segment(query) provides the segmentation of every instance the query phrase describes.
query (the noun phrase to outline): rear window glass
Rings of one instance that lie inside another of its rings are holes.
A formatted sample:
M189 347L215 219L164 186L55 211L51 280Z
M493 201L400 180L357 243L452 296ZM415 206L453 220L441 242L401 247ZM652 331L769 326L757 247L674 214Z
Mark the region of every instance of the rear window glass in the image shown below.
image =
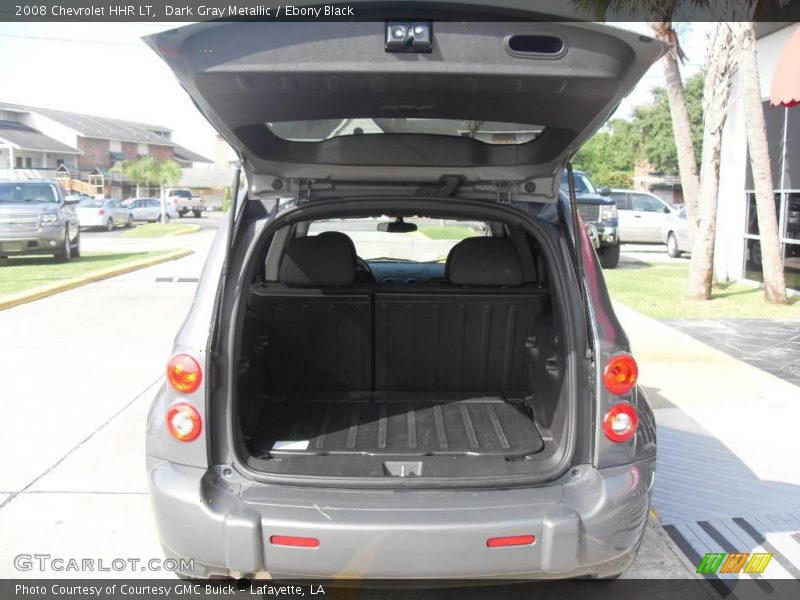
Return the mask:
M378 225L397 221L394 217L320 220L311 222L307 235L317 235L323 232L334 231L345 233L354 243L357 256L367 261L436 262L444 262L451 248L460 241L468 237L491 235L488 226L485 222L447 219L418 218L414 217L403 219L406 225L416 226L416 231L401 233L381 231Z
M103 206L105 200L92 199L88 199L80 202L78 207L89 208L99 208Z
M496 145L528 143L537 138L544 128L538 125L485 121L420 118L360 118L356 119L337 119L273 122L265 125L276 136L288 141L299 142L319 142L338 137L360 135L400 134L423 134L470 138L484 143Z

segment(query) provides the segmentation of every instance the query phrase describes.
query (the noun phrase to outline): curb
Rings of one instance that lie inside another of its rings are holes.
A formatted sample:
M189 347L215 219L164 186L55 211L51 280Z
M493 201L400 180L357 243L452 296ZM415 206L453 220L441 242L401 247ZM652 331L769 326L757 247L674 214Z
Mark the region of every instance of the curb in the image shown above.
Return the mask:
M29 291L12 295L0 301L0 311L22 304L31 302L88 284L177 259L193 254L193 250L186 249L171 251L163 255L142 260L115 267L99 270L82 277L77 277L54 284L35 288Z

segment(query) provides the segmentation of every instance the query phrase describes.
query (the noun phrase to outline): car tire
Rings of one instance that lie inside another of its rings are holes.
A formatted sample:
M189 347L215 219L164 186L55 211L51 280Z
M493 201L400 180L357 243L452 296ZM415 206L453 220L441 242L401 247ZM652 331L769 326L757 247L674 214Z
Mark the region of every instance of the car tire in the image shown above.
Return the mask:
M620 258L620 244L616 244L612 246L601 246L598 250L598 257L602 268L607 269L613 269L618 266Z
M667 243L666 241L667 251L668 255L672 258L679 258L682 253L678 246L677 238L673 232L668 233Z
M113 231L114 229L114 223L113 218L109 218L106 224L106 230L109 231Z
M60 263L64 263L69 262L71 257L72 253L71 254L72 247L70 243L69 228L67 227L64 234L64 241L63 246L61 250L54 254L54 258L55 262Z
M164 218L163 220L164 224L165 224L169 223L170 219L170 218L169 214L164 214Z
M194 217L199 218L201 218L202 214L202 212L200 211L193 211L193 213Z
M132 215L129 215L125 225L126 228L130 228L133 227L133 223L134 224Z
M75 240L72 246L71 250L71 254L72 258L79 258L81 254L80 247L80 229L79 229Z

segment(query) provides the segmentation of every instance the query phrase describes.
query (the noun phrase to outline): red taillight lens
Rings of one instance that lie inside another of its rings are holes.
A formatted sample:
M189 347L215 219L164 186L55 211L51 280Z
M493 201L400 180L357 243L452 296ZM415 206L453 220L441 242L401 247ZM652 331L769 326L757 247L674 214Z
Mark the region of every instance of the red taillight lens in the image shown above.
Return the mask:
M99 211L98 209L98 216L102 216L106 214L105 213L104 209L100 209Z
M605 367L603 374L603 379L605 386L609 392L616 395L620 395L628 393L636 383L638 376L638 367L633 357L628 354L623 353L612 356Z
M616 443L625 442L632 438L636 431L638 420L638 416L634 408L630 404L622 403L613 406L606 414L603 420L603 429L604 433L609 440Z
M270 537L270 543L274 545L285 546L299 547L314 548L319 547L320 543L318 539L314 538L291 536L285 536L275 535Z
M170 359L167 366L167 378L171 386L177 391L181 393L192 393L198 389L202 380L202 373L199 363L192 357L186 354L177 354Z
M487 539L486 545L491 548L496 547L504 547L513 546L532 545L535 541L535 536L531 535L519 535L515 536L496 537Z
M189 404L180 403L172 406L167 413L167 426L171 434L178 440L184 442L189 442L194 440L200 435L202 428L202 420L197 410Z

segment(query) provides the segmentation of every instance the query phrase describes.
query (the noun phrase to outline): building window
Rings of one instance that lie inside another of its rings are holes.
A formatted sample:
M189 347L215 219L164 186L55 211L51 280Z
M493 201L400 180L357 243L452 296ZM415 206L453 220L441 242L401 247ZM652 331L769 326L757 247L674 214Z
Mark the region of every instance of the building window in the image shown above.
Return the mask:
M64 165L64 159L57 159L56 162L56 168L58 168Z
M25 164L26 168L32 168L33 164L32 163L32 158L30 157L26 157L25 160Z
M23 168L23 161L22 157L17 156L15 159L15 168L19 169Z
M139 143L138 145L137 143L137 153L140 155L147 155L149 151L148 148L148 144Z
M121 142L118 140L110 140L109 143L109 151L112 152L120 152L122 151Z
M767 100L763 104L771 163L773 184L775 188L775 205L787 288L800 291L800 115L784 107L772 107ZM762 259L753 180L748 152L746 180L746 213L743 275L745 279L763 282Z

